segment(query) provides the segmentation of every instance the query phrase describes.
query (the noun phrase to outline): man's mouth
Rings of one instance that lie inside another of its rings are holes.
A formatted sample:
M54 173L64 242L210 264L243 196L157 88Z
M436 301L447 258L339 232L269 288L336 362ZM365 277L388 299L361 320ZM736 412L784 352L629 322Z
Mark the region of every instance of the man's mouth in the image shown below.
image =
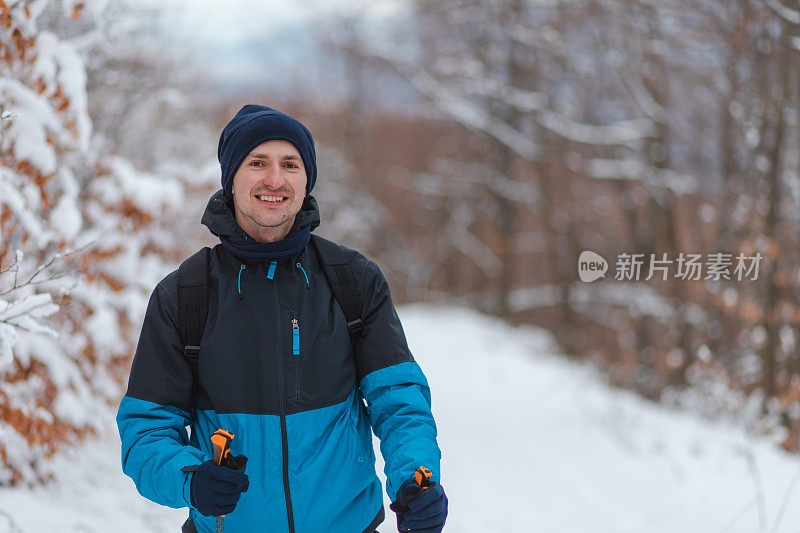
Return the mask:
M288 197L272 195L256 195L256 197L262 204L274 206L282 205L288 201Z

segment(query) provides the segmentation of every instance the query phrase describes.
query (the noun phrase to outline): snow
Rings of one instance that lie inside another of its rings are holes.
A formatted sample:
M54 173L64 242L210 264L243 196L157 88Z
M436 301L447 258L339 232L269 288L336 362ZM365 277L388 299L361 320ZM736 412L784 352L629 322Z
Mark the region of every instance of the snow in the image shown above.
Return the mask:
M24 296L10 303L0 299L0 369L12 362L13 356L11 349L18 340L18 331L21 330L33 333L41 333L54 336L58 334L51 328L34 320L36 318L47 317L58 311L58 306L53 302L50 293L40 293Z
M619 533L796 532L800 523L800 458L782 452L770 439L752 436L741 424L709 420L692 413L658 406L627 392L610 388L592 367L569 360L559 353L547 332L526 326L513 327L468 309L417 304L397 308L413 353L428 377L443 456L441 477L451 505L445 531L460 532L510 531ZM121 473L118 436L111 409L95 413L103 433L76 449L64 449L52 461L58 482L41 489L0 489L0 532L80 531L85 532L178 532L187 512L154 505L138 495L132 481ZM395 530L392 512L378 531L387 533ZM377 467L383 480L382 463L376 442Z
M448 524L453 531L590 531L595 532L758 531L759 510L747 455L752 455L763 484L768 522L773 527L784 498L792 504L774 531L795 531L800 519L800 496L787 490L800 469L800 459L782 453L767 439L753 439L739 429L651 404L629 393L608 388L591 368L544 351L532 328L510 328L499 321L467 311L447 310L437 314L422 306L403 307L401 314L410 343L430 381L443 454L442 477L453 505ZM481 468L495 472L491 491L479 484ZM427 332L434 323L436 335Z
M31 234L39 247L44 246L50 238L50 232L44 229L39 218L34 214L37 207L37 200L31 201L30 187L26 187L20 190L20 178L6 167L0 167L0 199L2 199L2 206L8 206L25 230Z
M656 169L636 159L628 158L626 159L590 159L586 161L584 169L589 176L598 179L614 179L640 181L646 185L668 189L679 196L697 192L700 186L700 180L694 176L684 174L667 169Z
M382 62L403 76L423 95L427 98L441 111L472 130L488 134L504 144L522 158L534 162L538 161L540 154L540 147L534 142L529 139L527 135L474 104L468 99L461 96L458 91L425 72L414 68L395 58L391 52L384 53L376 51L371 51L369 57Z
M551 111L542 111L540 117L541 125L567 139L580 143L600 145L616 145L636 147L638 142L647 137L654 135L652 123L649 119L638 119L624 120L608 125L595 125L583 124L573 121L562 115Z
M49 216L52 226L59 229L61 234L68 239L73 240L78 236L83 224L78 206L76 197L65 194L51 211Z
M97 179L92 182L91 188L105 204L112 204L121 197L129 199L142 211L158 216L164 210L171 211L178 208L182 203L184 196L183 188L178 182L148 173L139 171L126 159L116 156L109 156L104 159L104 164L113 171L112 179Z
M787 22L794 25L800 24L800 11L796 11L782 4L776 0L764 0L764 3L772 9L777 14Z
M574 282L569 288L570 303L578 310L611 327L616 327L613 313L608 313L609 306L624 310L626 315L635 317L649 316L666 323L674 319L674 310L671 302L655 293L651 287L633 282L616 282L598 283ZM552 284L514 289L510 294L509 300L510 308L515 311L523 311L562 304L562 287ZM704 320L705 316L703 309L696 309L697 316L696 321ZM602 313L597 311L598 304L606 310ZM642 278L648 274L643 271ZM606 277L613 276L609 272Z
M84 331L94 340L93 344L101 353L101 358L103 353L113 350L117 347L120 336L117 314L112 308L98 307L91 316L89 316L84 325Z
M46 100L15 79L7 78L0 78L0 95L5 102L9 102L6 106L6 110L10 116L7 137L13 140L15 157L20 161L25 160L29 161L44 174L50 174L56 170L56 154L53 148L47 141L47 130L54 131L59 129L58 120L53 109L48 105Z
M87 106L86 84L87 78L83 61L73 45L66 41L61 40L51 32L43 31L37 35L35 44L37 54L32 73L34 79L40 76L47 84L46 96L52 96L60 86L65 98L70 101L70 112L76 115L79 127L78 147L82 150L88 149L91 130L91 121L85 110Z
M105 21L99 18L107 0L68 0L62 3L66 17L81 11L89 13L74 30L50 16L46 23L54 32L37 30L37 19L53 0L13 2L1 33L7 39L24 39L30 48L25 54L12 53L0 71L0 100L2 104L0 151L8 165L0 165L0 212L4 213L3 243L17 259L11 267L4 256L0 281L0 371L26 371L19 383L0 380L0 398L5 408L0 425L0 445L4 454L0 467L0 480L17 479L30 484L47 471L40 469L40 458L58 442L48 442L48 432L61 435L66 426L95 425L103 398L118 398L119 386L107 361L133 351L126 325L140 323L150 290L159 278L151 279L158 270L169 270L163 250L176 248L158 227L181 220L177 206L187 198L175 176L141 173L123 157L106 155L93 131L87 103L86 45L94 35L105 38ZM77 285L84 289L72 293L69 306L59 309L57 296L69 293ZM58 250L72 250L68 253L81 254L91 247L99 253L66 259ZM59 34L76 35L68 41ZM85 357L91 348L96 358ZM97 169L109 169L97 177ZM152 223L140 211L156 219Z

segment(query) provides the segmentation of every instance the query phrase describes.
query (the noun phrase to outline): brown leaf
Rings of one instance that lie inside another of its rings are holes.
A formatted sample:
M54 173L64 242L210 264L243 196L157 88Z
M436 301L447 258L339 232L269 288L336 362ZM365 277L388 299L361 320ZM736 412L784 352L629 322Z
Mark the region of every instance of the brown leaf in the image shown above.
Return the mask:
M0 22L5 28L9 28L11 26L10 11L5 1L4 0L0 0Z
M85 6L82 2L81 3L77 3L73 8L71 15L71 20L76 20L80 18L82 14L82 12Z

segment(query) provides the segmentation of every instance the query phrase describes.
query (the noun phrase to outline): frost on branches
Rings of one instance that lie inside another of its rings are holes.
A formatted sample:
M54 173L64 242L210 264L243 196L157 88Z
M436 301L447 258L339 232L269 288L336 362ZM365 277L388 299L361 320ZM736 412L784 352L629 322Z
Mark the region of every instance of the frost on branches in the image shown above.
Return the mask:
M92 124L87 110L86 73L78 43L85 35L71 41L37 28L37 20L45 11L62 25L97 33L105 1L8 1L0 0L0 485L41 483L51 477L47 460L65 441L73 442L100 429L95 410L107 407L119 398L129 358L151 289L168 268L162 257L169 245L155 228L157 214L173 210L182 193L180 182L141 174L122 158L92 152Z

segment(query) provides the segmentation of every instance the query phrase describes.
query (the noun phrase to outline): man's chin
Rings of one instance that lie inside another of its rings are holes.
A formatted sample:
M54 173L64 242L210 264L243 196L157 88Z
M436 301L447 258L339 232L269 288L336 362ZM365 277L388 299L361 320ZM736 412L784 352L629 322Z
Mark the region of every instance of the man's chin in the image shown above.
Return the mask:
M259 227L267 229L268 228L273 230L287 224L291 224L290 219L285 217L276 218L272 217L263 217L255 220Z
M269 233L274 233L280 231L282 227L287 233L294 221L294 217L282 217L278 218L274 217L261 217L252 219L256 224L260 232Z

